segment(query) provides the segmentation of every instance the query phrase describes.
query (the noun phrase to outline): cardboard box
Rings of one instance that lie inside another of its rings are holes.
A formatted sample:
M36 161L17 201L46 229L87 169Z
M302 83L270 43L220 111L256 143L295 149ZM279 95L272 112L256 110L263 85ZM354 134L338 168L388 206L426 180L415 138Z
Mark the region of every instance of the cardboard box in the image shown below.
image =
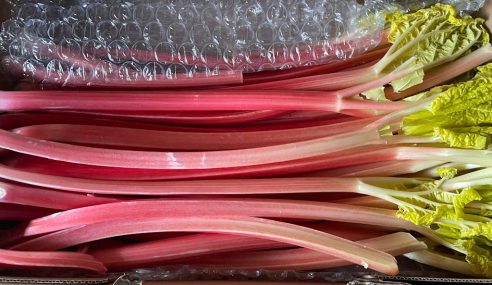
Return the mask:
M398 258L401 265L401 274L397 276L385 276L372 272L361 270L361 267L352 266L325 271L311 272L303 272L283 271L279 272L259 270L258 271L230 270L217 271L205 268L175 267L145 270L137 270L132 272L112 273L102 276L87 275L67 272L55 272L51 271L31 273L23 271L0 271L0 285L35 284L110 285L158 285L162 284L170 285L275 285L280 283L287 285L311 285L323 283L336 284L367 285L396 285L419 284L492 284L492 279L475 279L439 270L407 260L403 258ZM6 70L0 69L0 90L11 90L15 84L15 79L9 76ZM480 17L488 18L487 25L492 28L492 17L488 16L492 14L492 0L488 0L486 5L479 13ZM0 23L8 18L9 8L6 1L0 0Z

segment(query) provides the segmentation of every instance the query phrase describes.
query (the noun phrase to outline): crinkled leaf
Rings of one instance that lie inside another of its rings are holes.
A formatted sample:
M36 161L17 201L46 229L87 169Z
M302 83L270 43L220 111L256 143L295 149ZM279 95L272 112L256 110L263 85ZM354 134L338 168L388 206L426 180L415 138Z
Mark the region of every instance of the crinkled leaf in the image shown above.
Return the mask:
M436 174L438 174L441 178L445 179L449 179L453 178L457 175L458 171L456 168L446 167L440 167L435 170Z
M487 222L489 223L477 223L472 227L463 228L462 231L462 237L466 238L470 238L477 237L481 236L491 241L492 241L492 222Z
M451 241L461 239L461 234L462 228L460 225L448 223L439 222L434 224L436 224L437 225L437 229L434 230L437 235Z
M450 146L460 148L481 149L485 149L488 145L490 140L488 135L484 135L479 133L469 132L457 132L453 130L438 127L434 129L435 133L442 141L446 143Z
M463 217L465 207L470 203L476 201L480 201L482 198L478 192L476 191L471 187L461 190L458 195L454 196L454 198L452 201L456 215L459 217Z
M488 64L480 68L476 76L471 80L442 88L429 91L437 98L433 100L428 109L417 112L404 118L402 127L403 133L409 135L435 136L452 147L478 149L483 149L488 148L492 138L492 96L492 64Z
M492 76L489 75L485 76L479 72L477 76L468 81L457 84L443 92L433 101L429 109L434 115L442 115L456 112L465 111L471 108L475 108L490 101L492 97L491 90L492 92Z
M432 211L402 206L400 206L398 212L397 210L396 216L400 218L411 222L417 225L429 226L434 223L437 218L441 218L440 217L441 210L438 214L437 211Z
M387 16L387 20L390 25L389 40L394 46L378 65L384 66L383 71L388 73L397 70L411 59L416 58L412 63L415 67L421 64L424 68L391 83L396 92L404 90L422 82L424 75L424 70L455 59L465 54L475 47L483 46L489 42L489 37L482 25L484 20L468 17L459 17L455 9L448 5L438 4L432 7L408 14L396 13Z
M492 124L492 103L485 103L477 106L471 106L466 110L440 115L434 115L428 110L421 111L404 118L402 130L406 135L420 135L433 136L435 127L441 127L449 129L454 128L469 127L478 126L486 124Z
M382 86L363 92L362 95L367 99L375 101L388 101L390 100L386 99L384 89L386 89Z
M422 69L418 69L418 70L412 73L395 80L394 79L391 83L392 88L393 87L394 92L399 92L407 89L411 87L419 84L423 82L424 74L424 70Z
M478 71L475 77L476 78L480 78L485 77L485 78L489 77L489 79L492 75L492 65L488 64L486 65L485 65L478 67L477 68Z
M408 197L398 198L408 204L401 204L397 213L397 216L418 225L430 226L432 224L439 218L451 219L460 219L463 214L463 209L455 209L456 206L460 207L466 201L471 200L472 193L464 192L456 194L444 192L439 188L442 183L447 180L452 178L457 174L457 170L453 168L440 168L435 171L441 176L441 179L426 183L420 185L411 189L408 189L408 193L416 192L415 197L411 198ZM415 207L408 206L409 203L415 206ZM419 193L428 193L426 194L417 194Z
M485 246L480 246L473 240L461 240L456 242L456 245L460 246L461 248L465 249L466 253L466 260L471 264L475 265L476 273L486 277L492 277L492 248Z

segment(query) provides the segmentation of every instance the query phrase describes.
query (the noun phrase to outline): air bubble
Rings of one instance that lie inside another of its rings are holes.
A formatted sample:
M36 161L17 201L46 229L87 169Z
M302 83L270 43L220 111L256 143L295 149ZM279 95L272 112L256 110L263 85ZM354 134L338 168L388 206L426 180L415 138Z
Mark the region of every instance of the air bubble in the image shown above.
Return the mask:
M188 32L186 26L182 23L173 23L173 24L169 26L167 36L168 40L174 43L179 44L184 43L188 37Z
M63 39L68 38L72 38L72 27L68 23L60 21L56 21L51 23L49 27L47 32L49 39L57 43L61 42Z
M93 71L93 79L97 82L105 82L113 80L118 75L116 67L111 62L102 60L96 66Z
M314 12L306 3L302 2L300 2L292 6L290 16L296 23L301 24L309 22L314 20L313 19Z
M46 21L63 21L64 19L65 10L63 7L54 5L50 5L46 7L45 6L44 13Z
M9 44L8 51L10 56L16 58L24 57L29 55L25 48L25 41L24 41L21 39L15 39Z
M116 63L121 63L131 58L131 51L127 44L123 41L119 40L115 41L114 41L108 45L108 57L111 62Z
M53 42L49 40L45 39L39 39L33 44L32 49L33 54L34 58L35 58L40 61L45 61L53 58L54 56L58 54L57 48L58 48L56 44Z
M153 60L154 56L154 51L152 45L151 46L148 42L142 41L138 41L140 42L135 43L132 48L131 51L132 60L137 63L143 64Z
M179 47L178 52L178 58L180 62L187 65L191 65L195 63L199 60L200 56L200 52L199 50L194 44L190 43L184 43Z
M44 73L45 67L43 63L34 59L30 59L26 61L25 61L22 66L22 71L25 77L30 79L33 81L41 81L44 77Z
M273 64L281 64L286 62L289 58L289 50L287 46L283 43L276 43L272 45L271 45L268 51L268 61Z
M344 23L338 20L333 20L327 23L326 23L323 31L324 33L324 37L329 40L337 38L342 36L345 32Z
M173 23L175 22L177 18L177 13L173 6L168 5L164 5L160 7L159 7L156 12L156 18L164 27L168 27Z
M142 77L142 70L140 66L136 63L135 62L127 61L120 66L118 70L118 75L120 79L129 82L134 82L140 80L138 79Z
M195 19L199 19L200 17L198 12L193 5L186 5L178 10L178 15L177 13L178 21L184 24L189 27L190 26L195 22Z
M153 62L146 64L142 71L142 75L145 80L149 81L153 81L158 80L164 76L166 72L166 69L161 64Z
M209 27L213 27L221 24L223 20L222 21L222 16L220 11L216 6L212 5L208 5L202 10L201 15L202 22Z
M308 60L312 59L312 48L309 44L302 42L301 42L294 44L291 48L290 52L290 56L291 60L298 63L302 63Z
M173 44L168 42L162 42L157 45L155 49L155 59L159 62L165 64L176 62L177 53L175 48Z
M280 70L286 70L291 69L297 67L295 63L291 62L287 62L289 63L286 63L280 67Z
M80 20L82 21L77 21L73 26L72 31L75 39L79 41L87 41L91 39L95 38L96 33L96 29L94 25L90 22L85 20Z
M120 29L114 21L101 21L97 26L96 31L96 35L99 41L103 42L104 43L109 43L117 39L119 34Z
M93 61L98 60L107 56L107 50L104 44L96 40L92 40L85 42L82 47L82 53L85 59L89 61Z
M291 20L280 25L278 33L278 39L285 42L289 42L292 41L298 37L299 33L299 29L297 25L293 22Z
M240 46L241 47L245 46L249 44L253 41L255 40L255 32L250 25L241 25L237 27L236 32L236 45Z
M192 66L189 73L192 75L198 75L196 74L202 75L206 75L208 76L210 71L207 65L203 64L196 64Z
M126 5L122 5L116 4L110 7L110 19L114 21L126 22L132 20L132 13L130 7Z
M187 69L184 65L180 64L171 64L166 70L166 77L169 79L175 79L179 77L186 76L190 77L189 76L189 73Z
M211 43L204 46L201 52L201 58L202 62L210 64L216 64L221 62L222 56L221 50L218 45Z
M102 21L107 20L109 17L109 10L107 5L99 3L94 3L96 4L91 4L87 6L86 10L86 14L87 20L93 23L98 23Z
M151 22L146 25L143 31L143 39L151 45L155 45L162 41L166 36L165 31L163 27L160 22Z
M50 82L55 82L62 83L62 86L65 81L68 73L68 69L66 65L64 64L59 60L52 60L47 64L46 68L47 80L48 78Z
M213 37L214 43L218 44L219 45L229 45L233 43L234 41L234 33L229 27L222 25L221 26L217 26L213 31Z
M321 33L321 27L318 23L314 22L309 22L304 24L301 30L301 40L305 42L314 43L318 41L320 37Z
M243 16L244 21L255 27L259 25L264 22L265 18L265 13L263 9L260 4L254 4L256 5L252 5L246 9L244 14Z
M2 23L2 33L7 34L10 36L14 36L15 37L19 35L23 30L23 24L19 21L11 19L9 19Z
M267 20L272 23L277 23L285 21L287 19L288 15L287 9L281 3L275 2L268 8L267 13Z
M65 21L69 23L74 23L86 19L86 15L85 10L83 7L79 6L71 6L66 13Z
M18 14L17 16L20 21L25 22L28 20L33 19L41 19L43 18L43 14L41 9L40 9L39 5L35 4L23 4L19 9Z
M92 70L85 68L76 63L71 66L70 67L68 73L68 77L66 81L66 85L70 85L79 86L83 84L90 84L90 80L92 79Z
M263 45L259 44L253 44L248 47L248 48L246 52L246 58L248 62L248 63L253 64L251 63L257 64L266 62L268 59L268 52L267 50Z
M23 35L28 39L33 40L44 37L47 33L47 31L46 22L42 20L36 19L31 19L26 22L25 21L24 29L24 33Z
M141 24L143 24L154 21L155 19L155 15L154 13L155 11L153 7L149 5L143 4L139 4L134 7L133 14L133 19L137 22Z
M241 66L241 69L243 73L252 73L256 71L256 69L252 67L252 66L248 64L245 64Z
M190 37L191 41L197 45L202 46L212 41L211 37L211 33L209 29L206 25L202 24L196 24L191 28Z
M133 21L129 22L124 23L120 29L119 35L120 39L126 42L127 43L133 43L137 41L142 39L142 31L140 26L137 22Z
M256 35L257 39L257 41L264 44L268 44L272 43L275 39L276 37L276 33L275 29L273 25L269 23L262 23L257 29Z

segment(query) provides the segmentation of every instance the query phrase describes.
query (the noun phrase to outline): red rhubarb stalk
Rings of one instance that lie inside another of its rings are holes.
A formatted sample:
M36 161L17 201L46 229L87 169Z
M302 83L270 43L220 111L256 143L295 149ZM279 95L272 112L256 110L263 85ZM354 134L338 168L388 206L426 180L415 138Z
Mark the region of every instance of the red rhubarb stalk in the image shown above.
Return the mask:
M65 268L80 269L103 273L106 271L106 267L99 261L90 255L76 252L43 252L17 251L0 249L0 267L5 268L15 268L13 269L22 268L28 269L37 268Z
M29 206L9 204L0 204L0 221L26 221L38 218L52 214L55 212L51 209L33 207Z
M5 203L30 206L51 209L66 210L88 206L121 201L121 200L113 198L99 197L88 195L77 194L57 191L39 188L28 187L4 182L0 182L0 203Z

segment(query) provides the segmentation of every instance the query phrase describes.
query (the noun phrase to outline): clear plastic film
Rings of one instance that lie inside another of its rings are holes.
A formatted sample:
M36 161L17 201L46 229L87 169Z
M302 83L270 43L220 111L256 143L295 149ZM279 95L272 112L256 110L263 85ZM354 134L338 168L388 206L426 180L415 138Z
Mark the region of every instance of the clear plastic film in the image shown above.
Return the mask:
M2 57L2 66L17 77L28 78L36 82L60 86L105 86L109 83L118 86L156 87L167 86L219 85L240 83L242 73L281 69L325 63L335 60L346 59L375 47L380 43L384 26L383 11L414 9L431 4L436 1L369 0L362 4L355 0L200 0L123 0L98 1L76 0L72 1L50 0L31 1L13 0L9 2L10 16L2 25L0 36L0 53ZM462 10L476 10L483 4L483 0L447 0Z

